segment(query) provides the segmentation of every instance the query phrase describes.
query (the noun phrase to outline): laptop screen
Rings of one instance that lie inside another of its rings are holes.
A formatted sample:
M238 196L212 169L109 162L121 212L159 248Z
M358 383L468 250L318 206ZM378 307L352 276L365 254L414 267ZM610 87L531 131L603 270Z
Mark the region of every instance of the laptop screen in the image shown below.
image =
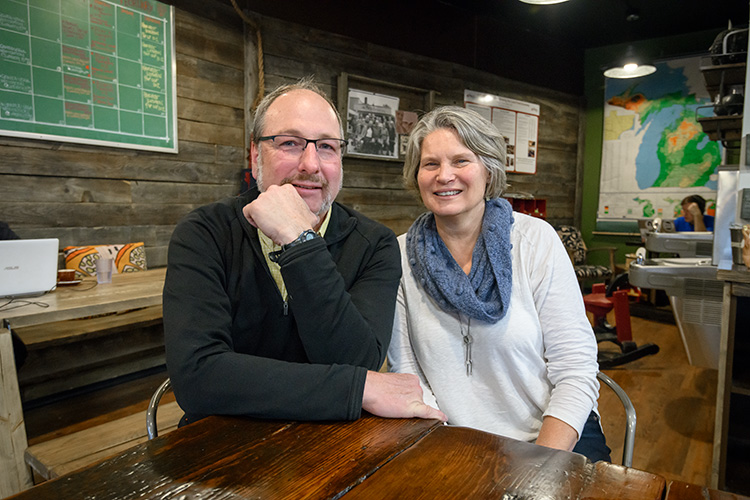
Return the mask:
M55 238L35 239L5 240L0 241L0 297L16 297L36 295L50 291L56 287L58 260L59 240Z

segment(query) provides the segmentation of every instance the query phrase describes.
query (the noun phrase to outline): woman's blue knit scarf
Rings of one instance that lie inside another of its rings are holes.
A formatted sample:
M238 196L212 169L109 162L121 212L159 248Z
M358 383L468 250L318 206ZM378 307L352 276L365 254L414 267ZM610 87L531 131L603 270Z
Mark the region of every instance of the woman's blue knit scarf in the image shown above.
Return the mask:
M433 213L428 212L419 216L407 232L406 248L409 264L418 281L428 294L444 311L461 313L473 319L494 323L503 318L507 312L512 286L512 270L510 232L513 216L511 205L505 199L495 198L485 202L485 211L480 235L473 251L471 272L467 276L450 253L437 232Z

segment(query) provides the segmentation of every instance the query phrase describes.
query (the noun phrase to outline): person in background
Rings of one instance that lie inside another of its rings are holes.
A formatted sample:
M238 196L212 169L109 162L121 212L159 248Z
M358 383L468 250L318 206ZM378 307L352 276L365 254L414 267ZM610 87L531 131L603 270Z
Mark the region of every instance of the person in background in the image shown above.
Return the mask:
M553 227L543 220L512 211L510 204L500 197L506 187L504 138L491 123L471 110L458 107L442 107L424 115L409 136L403 176L407 186L417 190L428 212L418 217L406 234L399 237L403 272L398 293L394 330L388 357L390 371L419 375L427 404L443 410L450 424L470 427L553 448L578 452L593 460L611 460L596 410L599 389L596 339L585 312L576 276L566 251Z
M683 215L674 220L675 230L679 232L702 231L713 231L714 227L714 217L709 215L704 215L706 203L705 199L698 195L691 195L684 198L681 202L682 211Z
M186 413L181 425L211 415L242 415L260 418L307 420L354 420L364 410L383 417L418 417L446 419L441 412L424 404L417 376L380 373L391 337L396 292L401 272L396 237L389 229L334 201L342 185L342 157L346 143L336 107L311 80L277 88L263 99L256 110L250 156L252 173L258 184L240 195L195 210L178 224L170 241L163 301L167 367L177 401Z
M21 238L11 229L7 223L0 221L0 240L16 240Z

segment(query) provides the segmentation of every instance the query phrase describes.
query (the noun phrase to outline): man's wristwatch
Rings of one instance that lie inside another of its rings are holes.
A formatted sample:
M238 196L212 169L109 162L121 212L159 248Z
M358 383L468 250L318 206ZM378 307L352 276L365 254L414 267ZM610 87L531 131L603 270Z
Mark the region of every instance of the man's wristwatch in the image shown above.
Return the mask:
M282 253L297 245L311 240L319 236L317 234L313 229L309 229L304 231L294 240L284 245L282 245L281 250L274 252L269 253L269 257L273 262L277 262L277 260Z
M313 229L309 229L304 231L294 240L289 243L282 245L282 251L285 251L301 243L314 239L318 235Z

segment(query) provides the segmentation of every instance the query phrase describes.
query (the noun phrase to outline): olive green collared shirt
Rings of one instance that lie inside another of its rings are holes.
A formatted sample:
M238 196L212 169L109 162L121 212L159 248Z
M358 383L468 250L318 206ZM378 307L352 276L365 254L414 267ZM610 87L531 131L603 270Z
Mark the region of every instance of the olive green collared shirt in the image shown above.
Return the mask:
M271 274L285 302L287 299L287 291L281 273L279 264L271 260L269 256L271 252L279 251L282 247L274 242L258 228L258 234L263 254ZM329 209L317 233L320 237L324 237L329 224L332 210Z

